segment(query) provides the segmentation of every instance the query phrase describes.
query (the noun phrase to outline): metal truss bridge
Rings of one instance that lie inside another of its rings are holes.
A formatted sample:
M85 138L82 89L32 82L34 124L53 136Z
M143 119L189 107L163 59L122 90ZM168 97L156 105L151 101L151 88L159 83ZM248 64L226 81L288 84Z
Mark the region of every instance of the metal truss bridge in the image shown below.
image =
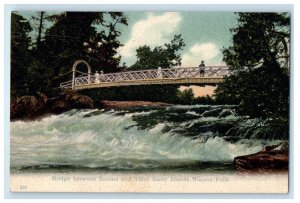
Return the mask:
M141 70L135 71L131 71L112 73L98 73L92 74L91 69L89 65L85 60L79 60L74 63L72 70L73 74L72 80L67 81L60 84L60 88L70 88L74 90L79 90L95 88L120 87L121 86L144 85L161 85L168 84L191 85L216 85L224 81L224 77L230 73L229 67L223 66L205 66L202 70L198 67L188 67L172 68L160 69L162 68L154 69ZM88 69L88 73L83 73L76 70L77 64L84 63ZM76 72L78 72L82 75L76 76Z

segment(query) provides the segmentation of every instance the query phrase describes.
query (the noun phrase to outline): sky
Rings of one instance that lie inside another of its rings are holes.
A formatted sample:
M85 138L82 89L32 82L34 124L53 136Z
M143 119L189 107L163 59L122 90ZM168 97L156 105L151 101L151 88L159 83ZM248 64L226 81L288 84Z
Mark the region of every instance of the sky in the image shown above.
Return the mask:
M119 40L125 45L117 50L122 57L122 62L125 62L128 67L136 61L135 50L140 46L147 45L153 48L156 46L162 46L172 40L175 34L181 34L186 45L181 52L182 62L182 67L191 66L198 66L203 59L206 65L224 65L223 58L221 50L231 45L232 41L232 35L229 29L237 26L237 15L231 12L132 12L124 14L128 17L128 26L120 28L122 34Z
M118 50L119 55L121 55L121 65L124 61L128 67L134 64L136 60L136 49L140 46L147 45L153 48L157 46L162 46L166 43L170 42L176 34L181 34L183 40L186 45L181 52L182 62L182 67L198 66L203 59L206 65L224 65L223 58L221 50L231 45L232 41L232 35L229 29L237 26L237 16L232 12L124 12L125 15L128 19L128 26L120 26L119 29L122 33L119 39L124 46L120 47ZM30 19L32 15L36 15L36 12L25 11L27 12L17 12L28 19ZM37 36L37 33L31 33L32 36ZM48 27L51 25L46 25L44 26Z

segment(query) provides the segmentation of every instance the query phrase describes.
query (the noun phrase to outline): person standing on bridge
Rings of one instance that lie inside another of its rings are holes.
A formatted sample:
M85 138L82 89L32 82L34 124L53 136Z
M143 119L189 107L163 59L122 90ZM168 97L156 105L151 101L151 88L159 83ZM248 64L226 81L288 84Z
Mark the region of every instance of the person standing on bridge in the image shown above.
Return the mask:
M104 80L104 73L101 69L100 74L100 81L103 82Z
M96 71L95 76L95 81L96 83L100 83L100 73L99 75L98 71Z
M157 74L157 78L162 78L162 72L161 67L158 67Z
M203 60L202 60L200 65L199 66L200 71L199 69L200 72L200 77L204 77L205 71L205 65Z

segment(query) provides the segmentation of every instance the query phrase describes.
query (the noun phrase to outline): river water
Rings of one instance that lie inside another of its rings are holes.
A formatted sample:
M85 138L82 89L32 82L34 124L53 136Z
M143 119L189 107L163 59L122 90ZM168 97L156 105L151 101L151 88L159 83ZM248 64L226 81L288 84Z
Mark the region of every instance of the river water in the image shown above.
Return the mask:
M277 144L282 141L266 131L262 122L258 125L256 120L246 119L235 115L233 106L221 106L199 105L189 106L177 105L163 108L143 107L124 110L103 109L83 110L73 110L57 115L51 115L35 121L17 121L11 122L11 129L10 162L12 171L87 171L92 170L125 171L147 171L152 170L169 171L234 171L233 161L234 157L259 152L264 146Z

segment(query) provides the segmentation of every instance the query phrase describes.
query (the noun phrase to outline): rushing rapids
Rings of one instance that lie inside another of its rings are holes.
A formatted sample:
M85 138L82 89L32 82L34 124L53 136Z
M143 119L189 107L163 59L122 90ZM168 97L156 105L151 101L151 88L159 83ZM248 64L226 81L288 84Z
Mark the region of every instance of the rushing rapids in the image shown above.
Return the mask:
M235 116L233 106L216 106L202 105L188 106L176 105L178 106L153 108L145 107L133 108L125 110L73 110L57 115L53 115L34 121L11 121L11 170L18 170L118 170L231 170L234 157L259 152L264 146L277 144L282 141L275 135L270 135L261 122L258 126L256 121Z

